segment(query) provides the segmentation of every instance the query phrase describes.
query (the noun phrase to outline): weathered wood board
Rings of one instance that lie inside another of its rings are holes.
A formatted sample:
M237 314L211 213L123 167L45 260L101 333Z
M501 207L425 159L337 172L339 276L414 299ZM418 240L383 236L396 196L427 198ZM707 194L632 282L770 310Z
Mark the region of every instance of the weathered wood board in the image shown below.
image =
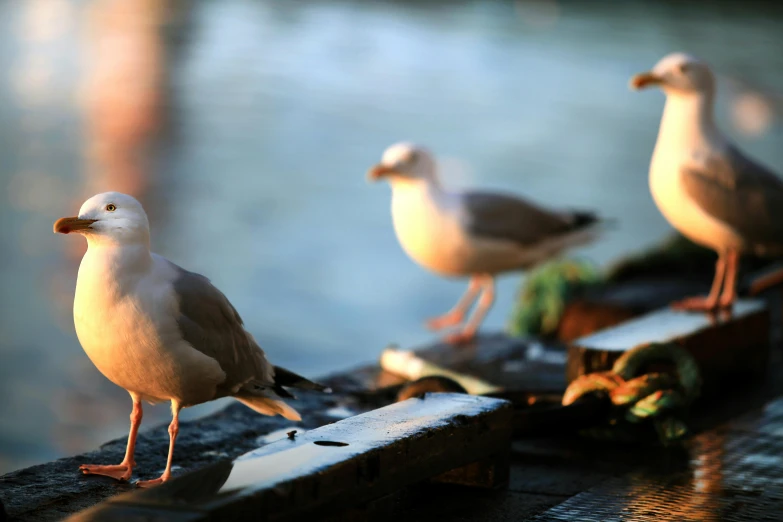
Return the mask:
M677 311L667 307L575 341L569 347L566 377L569 382L581 375L592 372L609 370L616 359L626 351L639 345L649 343L676 342L689 351L696 359L700 367L704 384L703 393L708 394L726 386L726 379L763 379L766 371L770 345L770 318L765 303L757 300L740 300L735 305L732 313L709 314Z
M349 418L264 446L233 461L224 461L175 479L157 488L118 496L71 518L79 521L156 519L165 520L248 520L281 521L296 520L316 514L320 517L340 512L357 504L380 498L404 487L441 476L442 481L493 487L507 483L512 424L512 409L509 402L497 399L457 394L428 394Z

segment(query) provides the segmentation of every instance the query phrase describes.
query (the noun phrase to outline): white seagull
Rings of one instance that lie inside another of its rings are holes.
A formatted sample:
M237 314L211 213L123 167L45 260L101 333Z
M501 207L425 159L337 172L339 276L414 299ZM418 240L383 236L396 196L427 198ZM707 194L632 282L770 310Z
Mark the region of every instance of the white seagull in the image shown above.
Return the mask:
M291 420L300 420L299 414L279 398L292 398L283 386L320 390L325 388L298 375L270 364L250 333L244 329L242 320L227 298L203 276L186 270L150 251L150 234L147 216L140 203L131 196L115 192L94 195L83 204L77 217L60 218L54 225L54 233L78 233L86 237L89 246L80 264L74 302L75 329L81 345L94 365L112 382L128 391L133 401L130 430L125 458L119 465L82 465L80 469L86 474L104 475L120 480L129 480L135 463L133 458L136 439L142 416L142 400L152 403L171 401L172 419L169 428L170 442L166 468L160 478L136 483L143 488L169 480L175 442L178 432L178 416L180 409L227 396L233 397L261 414L282 416Z
M718 255L712 288L708 296L692 297L672 304L676 309L708 311L731 307L736 297L736 282L740 254L775 255L783 254L783 183L777 175L747 157L723 135L714 122L715 79L708 65L697 58L681 53L673 53L660 60L650 72L635 75L630 81L634 90L656 85L665 92L666 102L649 171L649 181L653 199L661 212L671 225L691 240L716 251Z
M461 324L473 302L478 298L478 305L473 315L462 328L446 337L447 342L458 344L471 341L494 300L494 276L499 273L528 269L557 255L565 249L587 243L596 237L598 218L592 212L550 211L518 197L506 194L472 191L451 191L441 186L437 176L435 160L426 148L410 143L397 143L384 152L381 162L368 171L370 180L387 179L392 187L392 216L395 233L404 251L418 264L440 275L448 277L471 277L467 291L450 311L427 322L429 327L437 330Z

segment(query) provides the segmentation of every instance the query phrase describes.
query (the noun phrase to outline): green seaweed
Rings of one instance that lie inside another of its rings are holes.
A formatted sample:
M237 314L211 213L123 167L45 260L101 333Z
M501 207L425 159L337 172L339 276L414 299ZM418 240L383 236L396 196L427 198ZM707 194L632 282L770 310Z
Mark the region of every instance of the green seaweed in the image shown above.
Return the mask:
M590 288L644 276L678 274L709 276L716 257L715 253L696 244L676 233L654 247L620 260L607 270L602 270L587 260L563 259L545 264L531 272L525 278L509 318L507 330L511 336L525 336L530 335L549 336L555 334L568 302Z
M508 325L509 334L515 336L539 335L544 336L552 335L556 332L567 303L574 297L588 288L602 283L603 278L596 266L588 261L580 260L566 259L544 264L529 274L524 283L512 312Z

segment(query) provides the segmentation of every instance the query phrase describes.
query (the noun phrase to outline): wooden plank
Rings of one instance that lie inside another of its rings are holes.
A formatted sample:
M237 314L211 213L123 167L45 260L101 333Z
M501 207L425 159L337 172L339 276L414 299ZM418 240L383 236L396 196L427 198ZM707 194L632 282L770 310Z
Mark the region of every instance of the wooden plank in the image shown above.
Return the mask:
M527 391L551 391L564 389L566 384L563 375L563 366L566 356L562 348L541 343L533 339L512 337L502 333L479 335L474 342L458 347L440 342L414 350L419 357L436 365L461 373L474 376L500 387L518 389L522 386Z
M318 519L324 522L382 522L394 520L393 513L397 510L399 505L409 501L408 490L402 490L384 496L380 498L354 505L345 510L335 514L324 516L319 516Z
M248 519L281 522L311 516L323 517L383 497L403 488L479 461L492 462L493 466L489 473L501 478L508 476L508 458L503 461L495 458L510 452L512 409L509 402L497 399L459 394L428 394L308 431L291 439L284 439L260 448L231 462L224 462L175 479L157 488L122 495L79 515L75 520L120 520L129 509L152 509L190 517L195 511L203 515L195 520L241 520ZM487 485L486 474L489 468L478 466L485 471L484 479L474 481L481 486Z
M498 489L506 487L509 481L509 464L511 456L509 451L499 452L487 458L447 472L431 479L433 483L451 484L486 489Z
M609 370L614 362L623 352L641 344L657 342L677 342L691 353L699 364L704 382L703 395L715 392L726 386L726 379L764 379L769 352L769 314L763 302L756 300L740 300L735 305L733 312L713 315L700 313L674 311L668 307L629 321L622 324L574 341L569 348L566 376L569 382L586 373Z
M112 522L119 521L150 522L202 522L206 520L203 512L195 511L160 509L155 506L143 506L112 504L107 502L71 516L67 520L71 522Z
M529 392L562 392L566 387L564 372L566 357L565 348L558 343L544 343L533 339L512 337L502 333L479 335L473 343L458 347L440 342L411 350L417 357L428 363L468 376L480 379L500 388L523 389ZM383 397L388 400L393 400L399 388L408 382L407 378L373 366L357 368L339 375L329 377L326 381L332 388L370 399ZM386 349L398 349L397 345L391 345Z

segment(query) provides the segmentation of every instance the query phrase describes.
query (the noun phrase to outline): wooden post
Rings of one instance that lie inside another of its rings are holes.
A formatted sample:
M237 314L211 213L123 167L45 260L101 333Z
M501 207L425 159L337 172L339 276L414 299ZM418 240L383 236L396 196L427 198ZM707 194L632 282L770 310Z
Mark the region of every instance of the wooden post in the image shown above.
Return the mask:
M702 395L707 395L726 390L732 382L744 379L764 379L769 351L769 313L761 300L740 300L735 305L732 313L707 314L675 311L668 307L574 341L569 348L566 376L569 382L586 373L609 370L616 359L624 352L641 344L652 343L676 342L689 351L695 358L700 368L703 381Z

